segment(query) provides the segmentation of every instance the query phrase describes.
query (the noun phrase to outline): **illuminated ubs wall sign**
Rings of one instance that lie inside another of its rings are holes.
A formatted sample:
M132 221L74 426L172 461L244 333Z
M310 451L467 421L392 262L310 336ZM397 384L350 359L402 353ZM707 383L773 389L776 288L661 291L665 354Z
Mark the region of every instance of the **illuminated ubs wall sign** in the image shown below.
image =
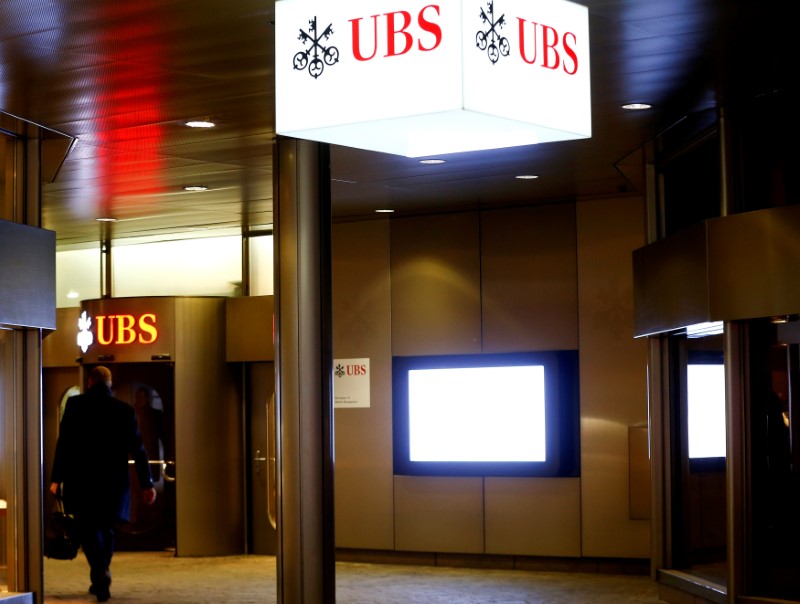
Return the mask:
M78 345L85 354L94 341L103 346L113 345L150 344L154 343L158 338L157 317L154 313L146 313L136 316L131 314L99 315L93 318L83 311L78 322L79 331L77 338ZM92 331L93 325L96 332L96 338Z
M102 316L96 316L97 330L97 340L100 345L119 344L124 345L136 343L147 344L155 342L158 336L156 325L156 314L147 313L137 317L129 314Z
M336 0L277 0L276 5L276 131L282 135L414 157L591 137L588 8L565 0L439 0Z

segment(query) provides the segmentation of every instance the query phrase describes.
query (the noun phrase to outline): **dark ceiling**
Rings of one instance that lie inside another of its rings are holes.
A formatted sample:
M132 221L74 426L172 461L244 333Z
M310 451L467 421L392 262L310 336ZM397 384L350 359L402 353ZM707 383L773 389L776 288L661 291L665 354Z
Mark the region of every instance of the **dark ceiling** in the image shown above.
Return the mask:
M264 227L272 224L272 154L274 135L273 0L141 0L117 3L107 0L0 0L0 111L48 128L46 151L57 158L72 143L64 162L46 163L42 226L56 231L59 245L97 242L100 232L96 217L114 216L114 237L169 236L176 233ZM775 44L789 45L790 37L780 41L783 18L766 28L770 10L764 3L745 3L732 0L583 0L590 17L593 125L592 139L446 156L447 164L425 167L417 159L332 147L333 209L334 220L373 218L375 209L392 208L397 218L414 213L551 202L642 192L643 144L692 113L711 110L729 94L759 95L780 88L787 58ZM187 129L184 121L205 118L218 124L214 129ZM620 109L627 102L649 102L654 108L643 113ZM191 194L182 188L196 183L210 190ZM538 180L520 181L514 175L536 173Z

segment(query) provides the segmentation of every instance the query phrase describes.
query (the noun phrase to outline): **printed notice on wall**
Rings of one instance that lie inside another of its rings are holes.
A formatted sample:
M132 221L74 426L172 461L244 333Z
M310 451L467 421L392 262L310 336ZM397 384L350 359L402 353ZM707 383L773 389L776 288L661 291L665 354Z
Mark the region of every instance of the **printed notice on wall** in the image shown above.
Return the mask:
M334 408L370 408L370 381L369 358L358 358L354 359L334 359L333 385L334 397Z

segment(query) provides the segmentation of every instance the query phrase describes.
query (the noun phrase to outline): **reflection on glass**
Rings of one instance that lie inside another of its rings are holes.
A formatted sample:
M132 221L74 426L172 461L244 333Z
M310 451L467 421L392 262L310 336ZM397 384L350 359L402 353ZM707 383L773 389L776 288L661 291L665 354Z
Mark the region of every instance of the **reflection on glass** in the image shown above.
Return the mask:
M688 410L688 446L690 459L726 457L725 402L724 364L689 364L687 368Z

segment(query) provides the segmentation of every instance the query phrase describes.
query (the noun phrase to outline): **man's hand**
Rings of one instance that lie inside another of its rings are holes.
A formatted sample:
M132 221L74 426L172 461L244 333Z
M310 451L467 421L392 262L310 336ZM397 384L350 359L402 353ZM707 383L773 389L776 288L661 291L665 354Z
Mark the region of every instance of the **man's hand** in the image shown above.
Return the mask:
M49 489L50 491L53 495L57 495L58 493L59 483L53 482L50 485Z
M147 505L153 504L156 498L156 491L154 487L152 487L142 491L143 502Z

